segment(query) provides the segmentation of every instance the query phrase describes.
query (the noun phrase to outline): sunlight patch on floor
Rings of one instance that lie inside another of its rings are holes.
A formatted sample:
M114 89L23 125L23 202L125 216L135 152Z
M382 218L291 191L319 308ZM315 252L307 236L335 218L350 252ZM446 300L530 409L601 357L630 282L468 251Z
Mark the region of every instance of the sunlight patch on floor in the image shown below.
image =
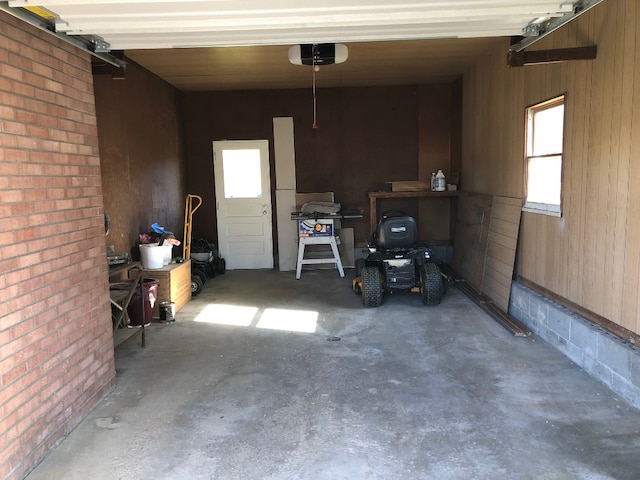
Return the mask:
M225 304L208 304L193 320L197 322L222 325L241 326L247 327L251 325L255 316L258 311L257 307L238 306Z
M269 308L265 309L256 326L258 328L289 331L308 333L314 333L316 329L318 315L317 311L295 310Z
M320 312L315 311L272 308L266 308L261 313L258 307L232 305L228 304L210 304L205 306L199 314L194 318L194 322L222 325L245 327L249 327L255 324L255 328L285 331L307 333L315 333Z

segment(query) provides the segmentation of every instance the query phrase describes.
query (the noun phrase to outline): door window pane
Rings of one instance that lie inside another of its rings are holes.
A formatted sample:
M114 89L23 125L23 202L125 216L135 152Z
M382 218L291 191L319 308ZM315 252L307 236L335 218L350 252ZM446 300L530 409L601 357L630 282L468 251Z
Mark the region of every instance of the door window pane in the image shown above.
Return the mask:
M234 150L223 150L222 153L225 198L262 198L263 193L261 180L260 149L236 149Z

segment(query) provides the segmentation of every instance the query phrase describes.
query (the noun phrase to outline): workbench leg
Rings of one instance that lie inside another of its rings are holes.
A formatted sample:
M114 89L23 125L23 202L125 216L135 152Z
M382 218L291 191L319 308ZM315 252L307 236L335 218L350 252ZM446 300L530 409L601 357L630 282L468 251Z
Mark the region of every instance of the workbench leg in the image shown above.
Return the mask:
M370 233L374 231L378 221L377 216L377 199L374 197L369 196L370 206Z

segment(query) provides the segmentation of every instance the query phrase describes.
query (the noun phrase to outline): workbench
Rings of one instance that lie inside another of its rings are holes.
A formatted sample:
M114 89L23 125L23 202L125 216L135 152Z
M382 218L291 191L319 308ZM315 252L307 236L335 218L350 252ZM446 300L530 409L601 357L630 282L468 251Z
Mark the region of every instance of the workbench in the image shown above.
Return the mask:
M110 285L112 279L119 277L120 281L113 283L124 284L121 277L126 276L127 289L110 289L110 301L117 312L113 318L113 328L114 346L117 346L130 338L133 334L137 333L138 329L128 329L129 325L129 318L127 309L134 295L138 291L141 304L140 308L143 316L144 316L144 297L142 289L142 270L140 261L129 263L109 266L109 275ZM143 317L139 331L141 332L141 346L145 347L144 317ZM118 334L119 331L128 331L132 334Z
M428 191L401 191L391 192L387 191L369 192L368 194L370 205L370 228L373 233L379 220L377 212L377 200L380 199L416 198L449 198L459 196L460 191L454 190L449 190L447 191L438 192Z

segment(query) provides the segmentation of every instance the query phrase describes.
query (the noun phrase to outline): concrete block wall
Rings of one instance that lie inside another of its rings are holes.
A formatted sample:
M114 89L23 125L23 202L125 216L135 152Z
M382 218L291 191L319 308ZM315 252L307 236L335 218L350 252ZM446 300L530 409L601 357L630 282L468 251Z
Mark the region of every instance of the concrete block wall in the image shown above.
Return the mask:
M0 11L0 479L21 479L41 460L48 450L63 438L113 386L115 377L102 202L101 175L90 59L89 55Z
M612 334L517 282L512 283L509 314L524 324L535 334L549 343L590 374L602 382L632 405L640 409L640 351L637 347L628 344Z

